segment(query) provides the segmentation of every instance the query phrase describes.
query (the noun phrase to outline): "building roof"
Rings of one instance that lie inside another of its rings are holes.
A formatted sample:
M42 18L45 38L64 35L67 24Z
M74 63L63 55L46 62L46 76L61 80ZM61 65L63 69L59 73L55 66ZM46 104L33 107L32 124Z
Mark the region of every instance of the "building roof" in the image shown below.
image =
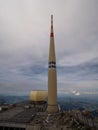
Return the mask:
M3 111L0 113L0 122L4 123L5 122L21 123L30 123L33 119L37 112L44 112L45 110L46 105L45 102L41 102L40 104L40 102L38 103L34 102L36 103L32 102L28 102L27 104L27 101L25 105L25 103L18 104L12 108L7 109L9 110Z

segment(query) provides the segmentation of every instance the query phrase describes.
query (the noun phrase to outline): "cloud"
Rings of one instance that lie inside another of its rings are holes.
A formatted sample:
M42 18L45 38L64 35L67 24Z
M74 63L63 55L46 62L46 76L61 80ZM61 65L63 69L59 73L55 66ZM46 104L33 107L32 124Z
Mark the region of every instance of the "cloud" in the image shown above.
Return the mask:
M58 73L67 80L69 81L74 80L74 81L77 80L75 81L79 80L77 81L82 80L98 80L97 76L98 78L98 66L97 68L98 64L98 58L96 58L89 61L85 62L84 63L72 66L68 66L67 64L67 66L63 65L62 66L58 66Z
M72 92L75 96L79 96L80 94L81 93L75 90L72 91Z
M98 49L98 19L97 15L98 9L98 0L79 0L81 1L76 0L72 1L73 0L63 0L59 1L53 0L54 1L45 0L41 1L35 0L28 0L30 1L22 0L14 0L16 1L10 0L11 1L4 0L6 1L0 1L0 84L0 91L1 93L5 92L18 91L22 92L23 90L28 91L32 89L47 89L47 77L48 69L47 71L48 65L49 44L50 22L50 15L53 14L54 16L54 24L55 42L56 54L58 77L58 89L62 88L63 89L68 92L74 88L79 88L75 90L78 90L81 94L80 90L83 91L90 89L89 91L93 90L93 87L97 89L98 84L97 80L98 80Z

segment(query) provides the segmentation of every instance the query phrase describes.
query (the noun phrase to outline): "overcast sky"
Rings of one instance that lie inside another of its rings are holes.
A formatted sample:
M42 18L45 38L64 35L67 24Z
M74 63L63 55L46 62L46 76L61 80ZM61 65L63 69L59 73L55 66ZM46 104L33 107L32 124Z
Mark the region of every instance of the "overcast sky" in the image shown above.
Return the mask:
M16 93L21 94L28 93L32 90L38 89L43 89L47 90L48 56L49 52L50 30L50 17L52 13L54 17L54 22L55 44L56 54L58 81L58 91L61 92L70 93L74 90L78 90L81 94L84 93L91 94L98 93L98 0L0 0L0 94L7 93Z

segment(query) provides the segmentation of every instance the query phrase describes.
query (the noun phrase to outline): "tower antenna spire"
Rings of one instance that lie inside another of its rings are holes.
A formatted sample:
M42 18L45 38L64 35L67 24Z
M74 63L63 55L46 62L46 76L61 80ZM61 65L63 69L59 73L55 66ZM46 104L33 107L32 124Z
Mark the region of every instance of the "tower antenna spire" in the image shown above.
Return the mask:
M54 37L53 26L53 15L51 15L51 28L50 37Z
M49 55L48 70L48 101L47 112L53 114L59 112L59 108L57 102L57 79L56 64L55 49L54 39L53 24L53 15L51 15L51 24L50 39L50 44Z

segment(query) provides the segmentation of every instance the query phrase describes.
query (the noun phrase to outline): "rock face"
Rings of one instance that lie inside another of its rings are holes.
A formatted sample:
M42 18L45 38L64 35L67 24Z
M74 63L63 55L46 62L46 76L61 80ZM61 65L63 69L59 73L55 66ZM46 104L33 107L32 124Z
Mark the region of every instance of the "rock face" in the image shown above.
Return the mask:
M55 114L50 114L46 112L47 104L46 102L35 102L27 101L29 102L25 102L14 105L13 104L11 108L9 104L8 107L8 109L0 112L0 130L4 130L8 129L10 130L14 130L14 128L19 128L19 129L23 128L23 130L98 130L98 121L96 118L96 122L90 117L90 112L84 111L82 112L78 110L67 111L59 112ZM88 112L89 114L87 114Z

